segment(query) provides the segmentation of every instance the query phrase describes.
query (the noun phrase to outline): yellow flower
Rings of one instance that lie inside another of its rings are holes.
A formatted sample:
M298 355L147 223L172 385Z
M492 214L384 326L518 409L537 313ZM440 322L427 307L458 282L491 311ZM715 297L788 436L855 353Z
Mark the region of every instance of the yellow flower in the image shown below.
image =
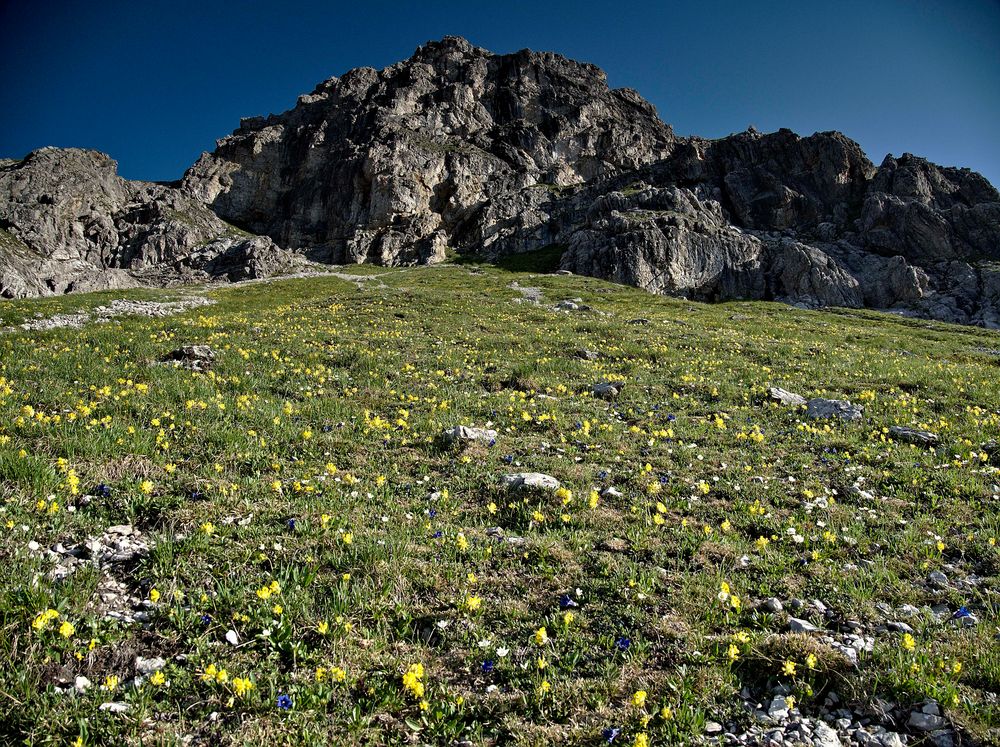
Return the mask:
M249 694L255 687L254 683L248 678L235 677L232 681L233 688L236 696L242 698Z
M158 670L151 675L149 680L151 684L158 687L163 686L166 682L166 678L162 671Z
M468 549L469 543L463 532L459 532L456 537L456 545L460 551L464 551Z
M329 631L329 625L327 621L320 621L317 626L317 631L322 635L326 635Z
M730 644L727 650L727 657L730 661L734 661L738 660L740 653L739 647L734 644Z
M796 672L796 663L789 660L786 660L783 665L782 670L783 674L790 676L794 676Z
M210 522L206 522L201 525L200 529L203 533L210 536L214 533L215 529L214 525Z
M809 653L806 658L806 664L809 669L815 669L817 664L817 658L815 654Z
M477 596L468 596L465 600L465 607L469 612L473 612L478 611L481 607L482 603L482 599Z
M69 621L64 621L61 625L59 629L59 634L68 639L75 633L75 628Z
M327 677L328 671L323 667L317 667L315 670L315 680L318 682L323 681Z
M261 599L265 600L269 598L272 593L271 589L267 586L264 586L256 591L256 595Z
M549 639L545 625L535 631L534 637L534 641L538 646L542 646L546 644Z
M154 488L154 483L149 480L145 480L140 483L139 489L143 494L148 495L152 493Z
M149 600L155 603L160 599L160 592L156 588L152 588L149 593Z
M109 692L112 692L116 690L118 686L120 681L118 677L114 675L108 675L105 680L103 685L103 689Z
M348 545L352 544L353 540L353 534L349 532L345 532L341 537L343 544Z
M551 685L547 680L543 680L539 686L538 689L539 694L542 695L549 693L551 690Z
M205 682L215 680L218 673L218 670L214 664L209 664L201 675L200 679Z
M649 747L649 739L646 733L642 732L637 734L633 743L633 747Z
M640 708L644 708L646 703L648 694L645 690L637 690L633 695L631 701L633 706Z
M338 682L345 682L347 674L345 670L339 667L334 667L331 671L331 675L334 680Z
M55 610L50 608L38 614L34 619L32 623L32 628L37 631L41 631L48 627L50 623L59 618L59 613Z
M424 669L421 663L416 663L411 665L404 674L402 678L402 682L405 689L409 691L415 698L419 699L423 697L425 690L422 680L424 675Z
M916 645L915 640L910 633L904 633L901 644L904 650L910 651L914 650Z

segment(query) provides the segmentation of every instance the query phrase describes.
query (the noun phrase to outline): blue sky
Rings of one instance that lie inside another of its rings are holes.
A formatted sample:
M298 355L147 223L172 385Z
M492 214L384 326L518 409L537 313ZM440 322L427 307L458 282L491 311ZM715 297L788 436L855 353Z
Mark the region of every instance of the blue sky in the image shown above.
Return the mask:
M323 79L358 66L382 67L407 57L424 41L455 33L498 53L528 48L553 51L604 67L612 85L636 88L679 133L717 137L752 126L768 132L785 126L803 134L836 128L858 141L876 165L888 153L912 152L942 164L972 167L1000 186L1000 3L995 0L904 0L764 2L518 2L287 2L283 3L190 1L74 2L0 2L0 73L4 111L0 128L0 156L19 157L42 145L91 147L112 154L126 178L173 179L245 116L283 111Z

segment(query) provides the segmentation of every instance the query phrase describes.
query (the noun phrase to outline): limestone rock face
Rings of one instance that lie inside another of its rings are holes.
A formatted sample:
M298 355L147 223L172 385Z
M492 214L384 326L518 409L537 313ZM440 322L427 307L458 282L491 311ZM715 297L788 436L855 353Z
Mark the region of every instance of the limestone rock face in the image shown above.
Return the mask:
M465 221L475 221L468 229L486 248L496 236L531 230L549 217L538 206L554 191L645 164L668 154L675 137L658 118L653 107L631 90L609 90L603 71L554 54L525 51L497 56L453 36L420 47L411 59L380 71L364 67L325 81L285 114L246 120L210 154L206 154L185 174L184 188L210 205L216 213L248 230L270 236L280 245L303 250L324 261L396 264L439 261ZM534 246L526 237L522 248Z
M912 155L887 156L877 168L854 141L835 131L802 137L785 129L767 135L752 129L715 140L678 137L634 90L610 88L601 69L550 53L493 54L455 36L420 46L411 58L380 71L362 67L324 81L283 114L247 118L172 185L124 181L109 157L91 151L43 149L20 161L0 161L0 296L12 297L139 284L161 284L208 277L238 278L268 275L293 262L410 264L442 261L449 250L490 259L543 248L561 250L561 269L697 300L772 299L811 309L825 306L866 307L954 322L1000 327L1000 194L986 179L968 170L940 167Z
M267 237L252 236L224 223L200 202L174 188L159 184L128 181L117 176L115 162L104 154L88 150L47 148L35 151L22 160L0 162L0 296L10 298L222 277L234 279L267 275L278 267L282 253Z

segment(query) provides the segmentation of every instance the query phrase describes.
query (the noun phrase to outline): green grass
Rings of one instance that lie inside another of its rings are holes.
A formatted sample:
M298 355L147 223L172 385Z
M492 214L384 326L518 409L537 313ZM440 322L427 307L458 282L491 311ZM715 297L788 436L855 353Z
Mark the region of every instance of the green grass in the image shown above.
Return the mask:
M513 273L552 268L562 250L553 247L498 268L453 266L389 272L362 286L331 276L212 290L216 304L164 319L122 318L76 330L0 333L0 655L0 742L18 744L178 744L185 735L216 744L597 744L605 727L620 726L627 745L642 731L657 745L698 740L707 720L749 722L735 697L744 686L764 697L775 683L789 684L804 711L812 713L830 690L860 707L878 697L909 705L934 696L965 735L997 741L1000 656L996 645L1000 458L982 445L1000 434L1000 359L979 349L1000 349L997 333L853 311L812 312L766 303L695 304L576 276L530 276L549 304L578 295L593 310L569 314L517 301ZM972 629L916 617L912 652L897 633L876 633L875 649L854 669L817 637L788 635L783 614L763 614L753 604L770 596L820 599L839 617L874 625L886 618L875 605L968 605L980 620ZM88 567L59 582L48 577L53 563L27 544L74 546L122 522L134 524L154 545L148 557L116 573L134 595L149 600L147 624L118 624L95 611L100 572ZM769 383L810 396L844 397L866 405L860 424L813 422L764 398ZM3 303L2 323L100 305L113 297L170 298L173 291L131 291ZM571 493L507 496L497 481L513 471L540 471L556 476ZM189 342L209 344L219 355L208 375L152 364ZM498 429L497 444L445 447L438 435L456 422ZM942 435L941 447L928 451L887 440L884 429L899 423L924 427ZM164 657L163 684L129 685L136 655ZM590 397L590 385L613 376L627 382L615 404ZM81 674L95 684L85 695L59 694L55 688ZM924 583L933 570L945 570L954 585L936 592ZM580 605L567 621L559 598L578 589ZM623 495L591 503L591 490L611 484ZM111 497L82 500L100 482L112 487ZM35 617L51 607L60 617L36 630ZM98 710L111 700L128 703L127 715ZM626 541L626 553L601 549L611 537ZM603 353L597 362L574 356L580 347ZM497 526L521 542L500 541L487 530ZM418 662L425 672L418 682L403 677ZM718 599L724 582L742 604ZM115 692L100 691L109 676L120 678ZM255 685L240 697L234 677Z

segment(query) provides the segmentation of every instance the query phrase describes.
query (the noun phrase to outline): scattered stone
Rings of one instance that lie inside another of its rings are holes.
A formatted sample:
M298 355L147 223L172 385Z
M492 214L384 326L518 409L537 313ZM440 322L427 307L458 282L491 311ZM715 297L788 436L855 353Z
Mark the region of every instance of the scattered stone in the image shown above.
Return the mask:
M136 671L141 675L149 675L163 668L166 664L164 659L157 657L148 658L136 657L135 662Z
M622 496L621 491L614 487L610 486L603 489L599 495L603 498L621 498Z
M808 621L799 618L789 617L788 625L790 630L794 632L810 633L811 632L819 632L820 629Z
M497 431L489 429L456 425L444 431L443 436L446 441L450 443L459 442L468 442L481 441L492 444L497 440Z
M943 728L947 725L947 721L943 717L914 710L911 713L906 725L909 727L923 732L928 732L938 730Z
M722 733L724 729L722 725L717 722L709 720L705 724L704 730L706 734L711 735L716 735Z
M574 301L566 300L559 302L556 306L557 310L570 311L577 311L582 309L581 305Z
M770 612L779 612L783 611L783 606L779 598L773 597L765 600L761 606L766 610Z
M788 704L785 697L780 695L774 697L769 704L767 708L767 713L769 717L777 721L787 719L789 712Z
M91 680L85 676L80 675L75 678L74 685L75 690L81 694L86 692L92 685Z
M598 546L598 549L602 551L614 553L627 553L630 549L630 543L626 540L615 537L603 540Z
M834 417L849 421L853 421L861 419L863 411L863 406L855 405L846 400L833 400L821 398L813 398L807 402L806 416L815 419L830 418Z
M215 351L208 345L188 345L172 351L161 359L164 362L172 362L179 367L200 373L207 371L211 368L216 356Z
M226 641L233 646L239 646L239 637L236 631L231 629L226 632L225 637Z
M552 491L558 489L561 484L556 478L542 473L516 473L505 475L501 478L502 484L510 491L540 490L545 491Z
M928 431L920 430L904 426L891 426L889 429L889 434L891 438L908 443L919 445L936 445L939 441L939 436Z
M609 400L617 398L624 387L624 382L616 382L607 381L595 383L592 389L594 396L603 399Z
M119 714L127 712L129 708L128 704L124 702L104 702L99 707L99 711L107 711L114 714Z
M641 318L636 318L627 321L627 324L634 325L645 325L649 324L649 319Z
M807 400L800 395L788 391L781 388L772 386L768 390L769 397L773 400L777 401L784 405L791 406L802 406L807 404Z
M935 570L930 573L928 577L928 580L931 585L940 588L947 587L949 582L948 577L943 572Z
M598 352L585 349L580 349L575 352L575 357L579 358L583 360L592 361L600 360L601 354Z

